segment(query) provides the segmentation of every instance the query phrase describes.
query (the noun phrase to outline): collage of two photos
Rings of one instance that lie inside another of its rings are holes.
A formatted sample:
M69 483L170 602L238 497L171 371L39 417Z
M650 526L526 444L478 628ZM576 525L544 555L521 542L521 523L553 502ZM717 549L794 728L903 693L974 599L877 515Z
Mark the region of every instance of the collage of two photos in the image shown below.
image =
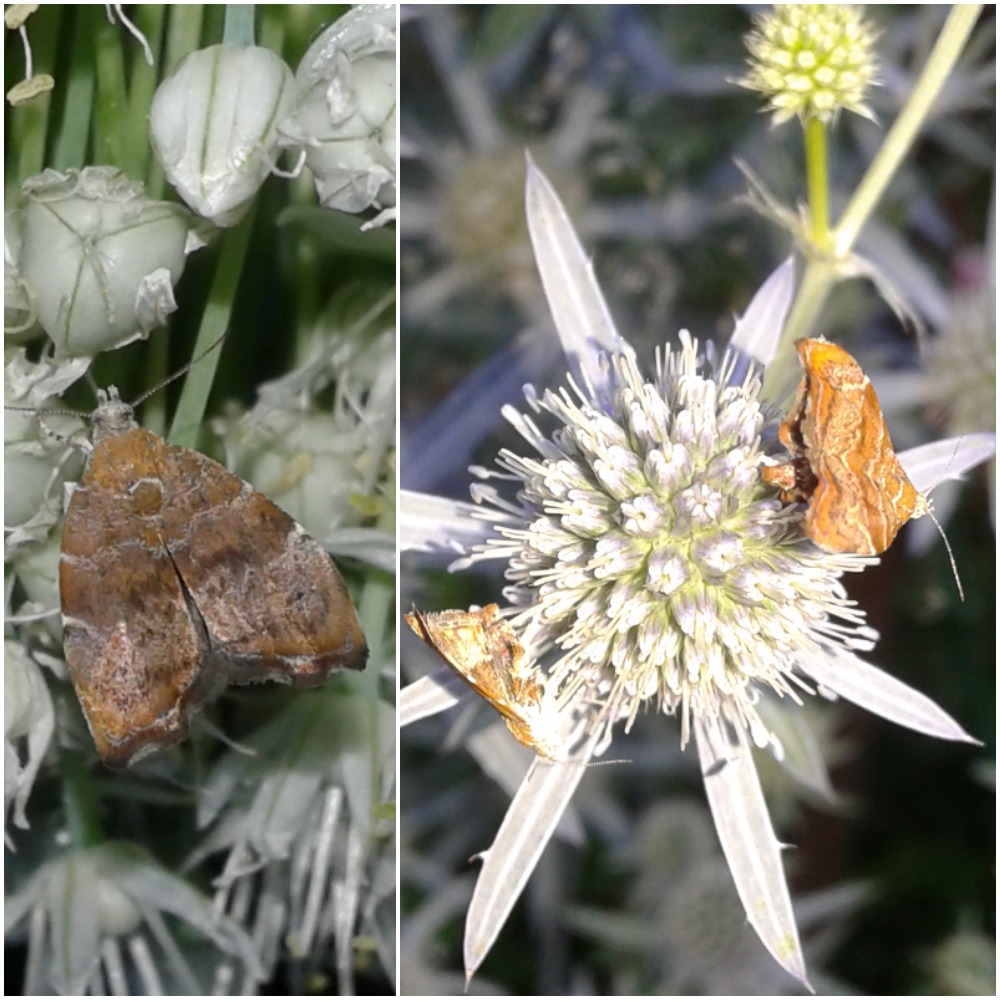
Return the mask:
M5 859L7 995L986 995L995 978L995 276L995 10L983 5L38 5L5 8Z

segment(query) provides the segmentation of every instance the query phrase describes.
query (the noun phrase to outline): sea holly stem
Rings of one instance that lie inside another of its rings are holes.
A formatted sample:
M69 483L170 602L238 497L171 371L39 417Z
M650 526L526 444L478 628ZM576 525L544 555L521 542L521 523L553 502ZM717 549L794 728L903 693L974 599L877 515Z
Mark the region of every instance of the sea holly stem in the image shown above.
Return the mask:
M914 141L940 90L958 59L982 8L982 4L954 6L910 96L840 219L829 235L829 255L822 253L808 256L802 278L786 324L783 341L788 344L813 332L816 321L835 282L841 277L859 234ZM767 386L777 385L779 367L768 373ZM810 197L813 193L812 163L810 164ZM810 145L807 125L807 161ZM811 204L815 226L816 205Z
M982 4L959 4L953 6L927 62L906 104L887 135L880 149L849 203L834 232L834 249L838 258L845 258L850 252L858 235L915 139L937 96L959 57L982 9Z
M829 185L827 163L826 125L818 118L813 117L806 120L804 129L806 170L810 219L810 243L819 253L827 253L830 249L829 208Z

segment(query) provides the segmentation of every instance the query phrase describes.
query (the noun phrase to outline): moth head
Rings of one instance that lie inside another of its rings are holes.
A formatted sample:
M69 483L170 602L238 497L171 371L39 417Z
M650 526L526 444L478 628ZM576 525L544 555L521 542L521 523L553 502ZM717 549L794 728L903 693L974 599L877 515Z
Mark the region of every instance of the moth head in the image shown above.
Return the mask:
M136 427L133 407L120 399L117 388L111 385L107 391L98 390L98 407L91 417L93 432L93 440L96 444L108 438L123 433Z

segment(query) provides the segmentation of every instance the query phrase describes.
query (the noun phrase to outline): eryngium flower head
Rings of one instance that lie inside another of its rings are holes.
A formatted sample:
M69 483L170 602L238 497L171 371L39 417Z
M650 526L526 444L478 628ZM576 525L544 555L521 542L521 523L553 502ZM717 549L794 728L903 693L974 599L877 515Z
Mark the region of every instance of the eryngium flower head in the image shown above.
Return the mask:
M632 348L617 331L566 213L545 178L529 163L526 197L529 231L556 328L572 372L569 390L527 395L532 417L508 407L506 415L539 457L500 453L498 478L521 486L513 501L489 486L474 487L474 497L496 508L475 515L494 524L452 569L494 557L506 563L506 600L517 608L509 621L562 709L551 722L563 750L550 762L529 769L483 861L468 914L464 951L467 977L482 963L580 779L579 763L603 748L617 719L632 719L644 703L680 715L696 746L712 816L748 921L779 965L805 984L806 972L782 865L782 851L767 810L750 743L767 744L780 759L782 719L801 691L842 697L912 729L945 739L972 740L959 725L929 699L855 655L876 637L842 589L841 574L872 564L872 557L826 554L802 535L800 510L780 504L759 479L775 418L760 403L760 368L774 357L792 298L794 278L790 260L768 278L739 322L720 366L686 333L662 354L651 377L641 377ZM916 488L924 490L950 461L957 476L996 450L993 435L973 435L961 442L940 442L899 455ZM433 674L400 692L403 725L452 705L455 699ZM446 523L437 528L404 527L403 537L454 540L472 535L461 509L416 496L413 525L436 507ZM827 785L824 769L810 765L814 787ZM585 744L578 721L590 724Z
M797 116L801 119L816 118L825 123L833 120L842 108L872 119L873 114L865 102L868 88L875 84L876 67L873 50L876 33L866 22L860 9L851 5L829 4L781 4L774 7L773 12L759 16L745 42L750 54L750 71L739 83L764 95L774 116L775 125Z
M563 649L552 675L566 699L583 688L604 704L603 719L632 721L646 701L668 714L681 713L683 742L687 741L691 717L726 718L764 746L771 738L756 709L761 683L792 697L800 687L793 674L797 659L839 631L830 618L858 623L861 617L846 598L838 576L859 561L840 562L807 545L783 543L797 537L790 512L760 481L761 435L768 417L759 400L761 378L753 368L740 383L728 384L733 365L712 366L698 352L698 343L682 331L680 349L665 348L652 380L644 380L631 353L612 356L607 367L607 402L602 406L580 391L546 392L532 407L555 418L559 429L545 436L532 421L508 411L508 417L542 457L538 460L503 451L498 464L521 481L522 526L499 525L507 541L509 596L515 604L533 606L517 620L530 647ZM505 547L500 543L480 547L479 556L495 557ZM481 498L501 502L492 491L484 490Z

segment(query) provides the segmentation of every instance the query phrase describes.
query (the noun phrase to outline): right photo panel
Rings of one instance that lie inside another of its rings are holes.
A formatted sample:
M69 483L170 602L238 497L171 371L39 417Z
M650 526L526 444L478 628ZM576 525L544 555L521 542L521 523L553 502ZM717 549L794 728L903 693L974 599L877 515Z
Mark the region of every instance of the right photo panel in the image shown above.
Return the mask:
M423 5L403 5L399 36L400 571L399 982L402 995L988 995L994 977L995 767L995 19L982 5Z

